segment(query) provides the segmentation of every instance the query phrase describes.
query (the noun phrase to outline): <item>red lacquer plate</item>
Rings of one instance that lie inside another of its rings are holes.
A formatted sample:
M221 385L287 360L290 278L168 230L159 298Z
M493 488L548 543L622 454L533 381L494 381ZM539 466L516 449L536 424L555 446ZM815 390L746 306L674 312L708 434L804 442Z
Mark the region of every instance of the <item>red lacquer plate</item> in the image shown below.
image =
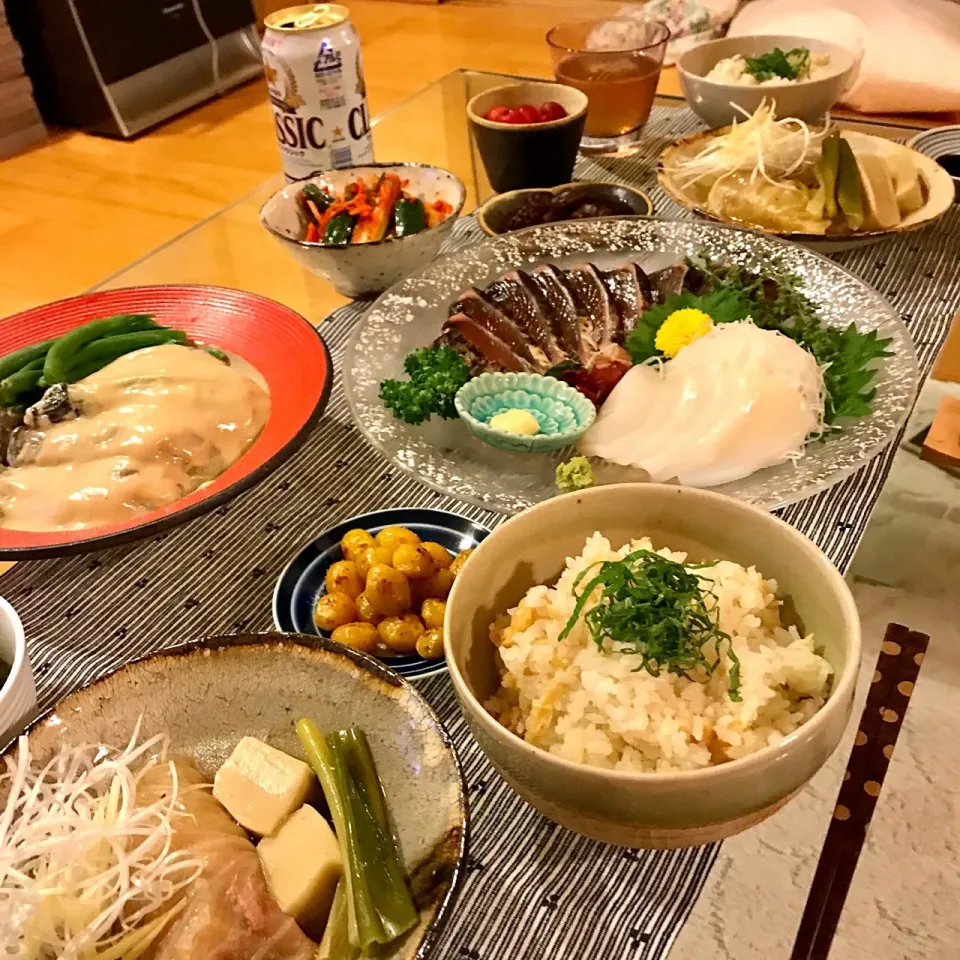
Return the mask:
M121 313L151 313L159 324L184 330L192 339L220 348L255 367L267 383L272 400L268 422L250 450L213 482L162 509L146 513L121 524L47 533L19 531L0 526L0 559L24 559L57 556L114 546L150 536L205 513L263 479L301 445L326 406L334 378L328 350L317 330L298 313L269 299L238 290L200 285L163 285L111 290L67 299L16 314L0 322L0 355L63 334L89 320Z

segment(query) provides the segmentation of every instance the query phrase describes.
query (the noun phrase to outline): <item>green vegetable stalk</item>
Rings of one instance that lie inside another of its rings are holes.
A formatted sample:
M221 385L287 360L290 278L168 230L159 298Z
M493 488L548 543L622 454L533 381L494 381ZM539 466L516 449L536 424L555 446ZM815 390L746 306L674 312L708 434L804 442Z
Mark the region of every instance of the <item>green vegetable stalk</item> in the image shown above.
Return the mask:
M556 467L556 485L561 492L572 492L588 488L597 485L597 480L591 464L585 456L576 456Z
M397 419L413 425L421 424L435 414L449 420L458 417L454 403L455 394L471 377L465 361L457 352L448 347L427 347L414 350L404 359L404 371L410 376L410 381L386 380L380 384L380 398Z
M50 348L57 342L55 338L16 350L0 358L0 380L5 379L16 373L28 365L38 360L44 360Z
M837 201L837 181L839 165L839 142L840 138L838 134L832 134L823 140L821 147L821 156L818 162L816 171L820 187L818 191L818 200L822 200L823 208L822 212L825 217L831 220L836 217L838 212Z
M860 229L864 222L864 211L863 184L858 163L851 147L844 138L837 138L838 157L836 192L837 205L843 213L851 230L855 231Z
M349 941L349 913L347 905L346 885L345 880L340 880L337 885L329 916L320 945L315 956L315 960L357 960L360 951Z
M229 355L224 351L216 347L210 346L204 346L203 349L213 357L223 363L229 365L230 361Z
M324 738L311 720L301 719L296 726L298 736L307 754L308 761L318 776L332 816L344 866L343 880L348 922L349 942L367 956L377 951L377 946L392 942L417 924L418 914L410 893L395 841L390 829L381 785L365 738L358 729L343 730Z
M9 407L26 404L34 393L38 391L43 374L44 359L40 357L28 363L15 372L0 381L0 406Z

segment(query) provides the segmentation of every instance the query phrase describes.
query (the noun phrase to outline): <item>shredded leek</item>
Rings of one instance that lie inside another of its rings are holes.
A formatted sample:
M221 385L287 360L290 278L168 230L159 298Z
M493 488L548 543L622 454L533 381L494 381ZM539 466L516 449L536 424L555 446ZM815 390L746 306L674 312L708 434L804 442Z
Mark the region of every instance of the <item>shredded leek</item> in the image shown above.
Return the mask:
M704 147L694 156L677 162L676 169L684 189L696 184L711 186L719 179L736 174L745 174L753 182L759 178L777 185L818 160L821 142L827 133L827 127L812 130L804 121L794 118L775 119L775 103L764 99L752 115L737 107L748 118L740 122L734 121L728 132L712 136Z
M145 771L166 762L167 739L160 735L139 743L139 723L126 747L118 750L95 743L62 749L42 766L32 762L29 739L21 736L15 761L8 757L6 773L0 774L0 793L7 796L0 818L0 942L18 946L20 960L40 960L51 955L67 960L133 960L142 955L180 908L178 896L199 874L203 862L185 851L173 850L172 822L178 815L179 788L174 765L170 764L171 790L157 802L142 807L138 802L138 786Z

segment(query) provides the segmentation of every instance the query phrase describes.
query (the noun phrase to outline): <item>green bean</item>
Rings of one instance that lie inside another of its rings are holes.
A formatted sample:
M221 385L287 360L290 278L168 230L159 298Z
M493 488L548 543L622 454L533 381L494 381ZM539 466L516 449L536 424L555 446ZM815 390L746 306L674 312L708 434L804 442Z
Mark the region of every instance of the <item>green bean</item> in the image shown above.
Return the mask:
M43 373L44 359L41 357L30 362L14 373L0 381L0 406L12 406L23 401L23 399L38 388Z
M230 361L229 355L225 351L213 346L204 346L203 349L212 356L223 363L229 365Z
M79 351L88 344L99 338L130 333L151 329L158 327L150 314L123 314L89 322L78 327L62 337L53 344L46 355L43 381L48 385L68 381L67 374Z
M183 331L161 328L160 329L103 337L89 344L77 353L62 382L71 383L79 381L96 372L120 357L135 350L172 343L189 344L189 338Z
M55 338L18 349L0 358L0 381L38 359L44 359L57 338Z

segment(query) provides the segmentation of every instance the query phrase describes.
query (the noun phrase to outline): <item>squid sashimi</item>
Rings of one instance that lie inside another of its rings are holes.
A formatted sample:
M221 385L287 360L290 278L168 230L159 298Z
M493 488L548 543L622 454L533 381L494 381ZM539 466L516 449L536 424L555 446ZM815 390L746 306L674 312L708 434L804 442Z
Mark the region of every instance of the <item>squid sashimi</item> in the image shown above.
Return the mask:
M580 441L580 449L588 455L602 455L613 462L631 463L631 458L621 462L616 455L621 445L629 451L633 450L633 443L627 440L636 432L648 431L655 418L660 403L666 401L667 392L663 388L661 372L653 366L637 365L628 371L603 405L593 425Z
M255 848L243 830L212 795L200 773L188 760L174 759L179 789L177 808L182 815L173 820L173 845L200 857L204 863L203 870L184 895L185 903L177 916L143 956L143 960L312 960L317 947L302 933L294 918L283 913L269 892ZM172 789L169 764L159 764L146 772L139 785L138 802L150 805Z
M820 428L823 415L823 386L821 373L813 356L783 334L759 331L764 337L763 344L751 335L759 351L743 357L742 369L756 385L754 396L736 428L728 433L712 459L691 469L678 471L679 482L694 486L715 486L745 477L760 469L799 457L809 436Z
M788 337L776 332L763 330L747 321L718 325L711 332L683 348L673 360L659 369L652 366L635 366L617 385L580 445L583 452L618 464L639 467L657 481L676 479L692 486L713 486L739 479L761 469L800 455L806 438L819 428L823 411L823 379L814 357Z

